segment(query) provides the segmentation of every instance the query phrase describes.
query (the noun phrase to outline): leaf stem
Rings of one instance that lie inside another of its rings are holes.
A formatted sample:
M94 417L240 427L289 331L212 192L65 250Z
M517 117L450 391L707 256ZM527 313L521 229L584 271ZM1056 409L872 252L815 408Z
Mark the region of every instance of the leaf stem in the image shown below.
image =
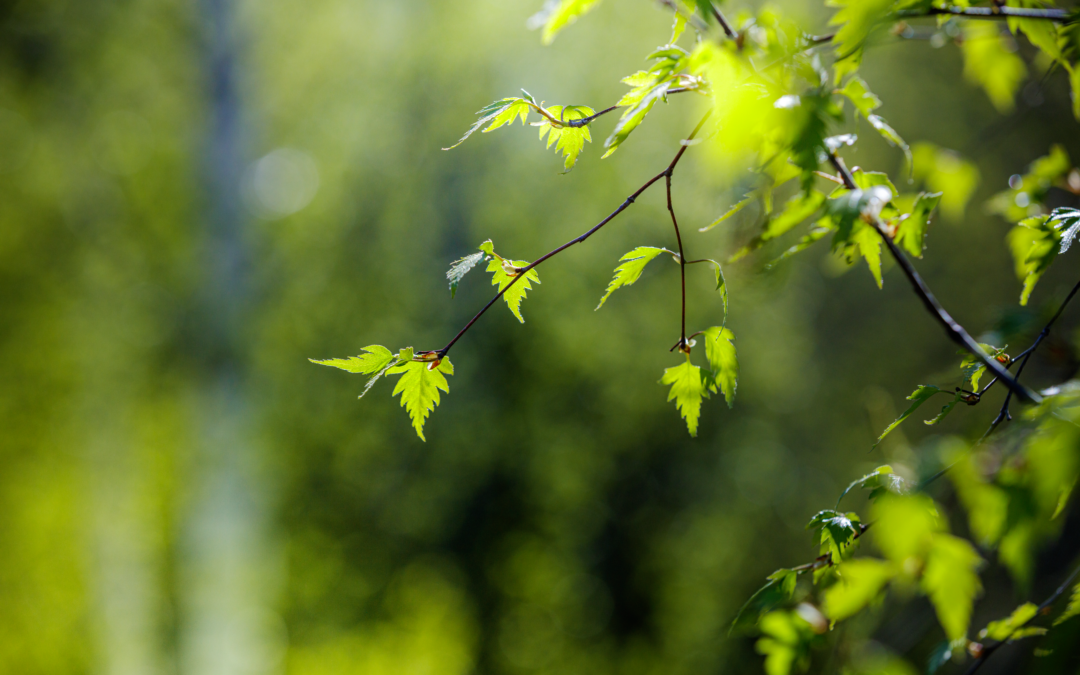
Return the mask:
M875 216L872 221L873 226L884 242L895 260L909 280L916 294L934 318L942 325L950 339L968 351L977 358L1014 393L1022 400L1029 403L1037 403L1042 399L1038 394L1029 390L1018 382L1001 363L988 355L970 335L941 305L908 259L895 243L880 218ZM851 190L858 189L850 172L842 159L833 151L829 156L830 162L842 177L847 188Z
M626 209L644 192L655 183L664 177L668 178L690 145L682 144L672 161L665 169L648 180L620 204L616 209L588 231L551 251L521 269L506 287L499 291L454 337L448 344L437 352L439 358L444 357L454 345L503 294L530 270L538 266L543 262L575 244L583 242ZM711 115L711 108L702 118L686 140L693 140Z

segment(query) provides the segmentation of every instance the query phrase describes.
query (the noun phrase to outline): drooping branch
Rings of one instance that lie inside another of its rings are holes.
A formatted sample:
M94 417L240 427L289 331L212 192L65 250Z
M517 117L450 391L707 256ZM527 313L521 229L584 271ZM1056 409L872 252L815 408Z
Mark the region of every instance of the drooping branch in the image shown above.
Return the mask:
M1041 397L1020 384L1008 371L1003 364L988 355L970 335L941 305L906 256L895 243L879 217L875 216L871 223L910 282L916 294L933 317L942 325L950 339L979 359L986 367L1023 401L1033 403L1040 401ZM842 178L846 187L851 190L858 189L853 177L841 158L833 151L829 156L830 162Z
M639 196L660 179L669 177L690 145L684 142L669 165L664 170L652 177L622 202L616 209L588 231L551 251L524 267L519 269L516 276L501 290L461 329L447 345L435 353L440 359L446 355L454 345L476 322L492 306L502 297L507 290L525 276L528 271L573 245L583 242L607 224L632 204ZM711 114L711 109L702 118L686 140L691 142L701 130Z
M674 164L666 170L666 190L667 208L671 217L679 249L679 259L681 282L681 327L679 347L684 350L687 346L686 329L686 292L685 269L687 263L680 231L673 206L671 189Z

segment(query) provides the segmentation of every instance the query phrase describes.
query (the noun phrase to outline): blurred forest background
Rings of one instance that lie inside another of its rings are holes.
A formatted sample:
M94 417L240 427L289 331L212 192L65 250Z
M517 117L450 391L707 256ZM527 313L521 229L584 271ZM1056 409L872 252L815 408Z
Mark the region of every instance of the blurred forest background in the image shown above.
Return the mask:
M894 269L879 292L863 265L848 270L825 246L769 272L766 254L727 267L742 375L735 409L707 401L699 437L692 439L658 381L678 332L678 270L660 264L593 313L619 255L637 245L674 245L658 187L596 237L545 264L519 324L506 310L486 315L453 352L458 373L420 443L385 381L358 403L363 380L306 361L357 353L366 344L437 349L492 295L486 278L469 276L452 302L443 276L449 264L490 237L506 255L531 260L592 226L668 162L704 104L675 96L614 156L602 162L595 142L569 176L526 128L479 137L447 153L484 104L524 88L547 101L608 107L626 90L619 82L671 35L671 13L646 0L611 0L545 48L525 23L540 1L206 0L3 0L0 20L0 673L407 675L761 672L751 639L726 636L732 616L768 573L818 555L805 524L853 479L885 462L915 478L941 467L936 447L947 434L979 434L993 416L1003 391L931 428L913 420L871 454L871 443L928 373L956 374L957 353ZM899 133L959 151L979 166L982 183L962 217L937 217L921 268L945 305L975 334L992 331L1019 351L1075 279L1076 263L1058 263L1022 312L1002 221L981 204L1057 141L1080 160L1080 142L1063 77L1036 78L1006 116L964 78L955 45L891 38L869 49L863 71ZM742 194L692 147L674 179L690 256L725 259L751 235L748 222L696 233ZM1034 589L1018 589L991 563L974 626L1048 594L1078 551L1075 503L1060 544L1043 552ZM924 599L886 608L889 622L864 629L915 663L943 638ZM1074 374L1080 317L1071 310L1024 374L1031 386L1047 386ZM1027 648L1006 649L984 672L1076 672L1080 623L1054 630L1054 656L1031 660ZM690 326L716 325L723 310L705 271L691 276ZM868 133L859 164L904 178L901 154ZM823 31L829 13L812 2L779 5ZM593 124L599 142L615 122L613 115ZM943 480L934 496L950 501Z

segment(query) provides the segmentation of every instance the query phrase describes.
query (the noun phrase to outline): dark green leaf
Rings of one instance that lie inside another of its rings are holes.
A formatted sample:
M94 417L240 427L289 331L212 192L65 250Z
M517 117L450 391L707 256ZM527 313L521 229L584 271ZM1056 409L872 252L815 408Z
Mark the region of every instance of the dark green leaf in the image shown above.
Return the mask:
M750 629L756 626L761 616L788 603L793 596L797 579L797 573L789 569L780 569L768 577L768 582L754 593L737 614L729 630L729 635Z

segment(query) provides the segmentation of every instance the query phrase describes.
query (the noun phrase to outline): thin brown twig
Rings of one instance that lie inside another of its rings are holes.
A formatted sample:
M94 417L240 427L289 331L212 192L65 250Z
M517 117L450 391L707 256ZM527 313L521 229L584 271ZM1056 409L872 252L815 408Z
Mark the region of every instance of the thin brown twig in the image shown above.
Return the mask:
M667 206L675 232L679 249L679 259L681 282L681 318L680 346L684 351L687 347L686 328L686 289L685 274L686 260L680 230L673 207L671 187L674 166L670 166L666 172L666 188Z
M646 190L662 178L669 177L689 147L688 143L683 143L671 162L665 169L648 180L639 188L624 200L616 209L588 231L551 251L526 266L519 269L517 275L484 306L450 341L446 346L436 352L438 358L443 358L460 338L470 329L481 316L503 296L505 292L527 274L527 272L564 250L587 239L631 205ZM710 109L702 118L686 140L693 140L711 115Z

